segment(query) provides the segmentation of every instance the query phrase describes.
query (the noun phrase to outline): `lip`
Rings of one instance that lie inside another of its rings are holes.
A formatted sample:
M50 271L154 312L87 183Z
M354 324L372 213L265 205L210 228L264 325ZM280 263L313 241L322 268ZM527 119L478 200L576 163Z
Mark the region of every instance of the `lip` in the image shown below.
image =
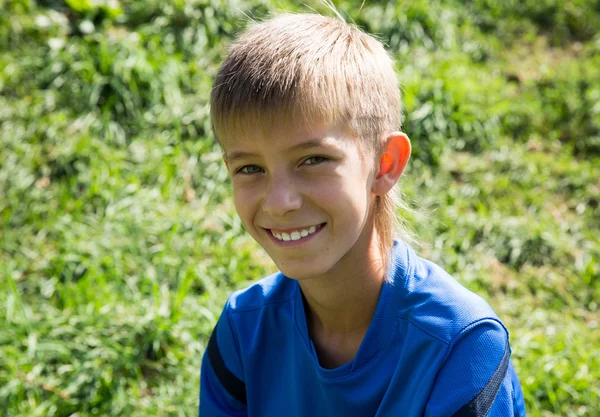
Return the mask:
M292 241L293 240L288 241L284 241L280 240L275 237L270 229L264 229L267 233L267 234L273 242L279 246L284 247L293 247L301 245L307 242L319 234L323 230L327 223L322 223L317 226L317 230L311 234L302 238L298 240ZM302 230L302 228L297 228L293 229L289 229L287 230L294 231ZM274 229L279 232L281 231L286 232L286 229Z

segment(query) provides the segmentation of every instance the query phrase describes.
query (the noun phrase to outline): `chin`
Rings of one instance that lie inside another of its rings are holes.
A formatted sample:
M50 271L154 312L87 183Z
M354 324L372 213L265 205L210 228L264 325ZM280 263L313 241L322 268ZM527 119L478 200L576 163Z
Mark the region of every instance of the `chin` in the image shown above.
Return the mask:
M285 276L295 280L301 281L326 274L331 268L321 265L311 264L313 265L307 265L307 262L302 262L303 265L292 265L293 261L288 263L282 263L276 264L278 268Z

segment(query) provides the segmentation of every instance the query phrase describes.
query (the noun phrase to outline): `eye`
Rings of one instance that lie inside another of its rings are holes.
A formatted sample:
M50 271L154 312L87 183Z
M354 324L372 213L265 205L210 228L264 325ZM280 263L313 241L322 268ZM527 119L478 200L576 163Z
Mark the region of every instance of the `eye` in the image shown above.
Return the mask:
M248 175L255 174L259 173L263 171L259 166L253 165L247 165L240 168L236 171L236 174L239 173Z
M321 156L312 156L308 158L303 162L303 165L316 165L325 162L329 160L329 158Z

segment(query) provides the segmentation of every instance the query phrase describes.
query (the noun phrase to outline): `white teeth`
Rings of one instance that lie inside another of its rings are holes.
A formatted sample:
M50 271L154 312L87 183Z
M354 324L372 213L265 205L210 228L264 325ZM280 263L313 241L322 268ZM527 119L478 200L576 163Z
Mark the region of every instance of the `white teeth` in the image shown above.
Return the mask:
M311 226L310 228L299 231L295 231L289 234L284 232L285 233L272 232L273 236L275 236L278 240L287 241L296 241L313 233L317 230L317 226Z

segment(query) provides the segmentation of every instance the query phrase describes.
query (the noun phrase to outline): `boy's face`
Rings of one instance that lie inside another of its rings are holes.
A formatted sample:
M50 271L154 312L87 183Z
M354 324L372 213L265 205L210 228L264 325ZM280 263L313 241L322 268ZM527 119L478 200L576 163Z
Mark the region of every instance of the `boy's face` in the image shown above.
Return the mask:
M372 198L371 187L373 179L371 154L361 156L359 147L355 140L338 128L322 127L310 131L291 131L266 137L260 136L249 138L229 140L224 149L224 158L232 179L235 206L243 224L256 241L265 249L280 270L287 276L297 279L304 279L325 274L355 247L367 247L372 226L369 214Z

